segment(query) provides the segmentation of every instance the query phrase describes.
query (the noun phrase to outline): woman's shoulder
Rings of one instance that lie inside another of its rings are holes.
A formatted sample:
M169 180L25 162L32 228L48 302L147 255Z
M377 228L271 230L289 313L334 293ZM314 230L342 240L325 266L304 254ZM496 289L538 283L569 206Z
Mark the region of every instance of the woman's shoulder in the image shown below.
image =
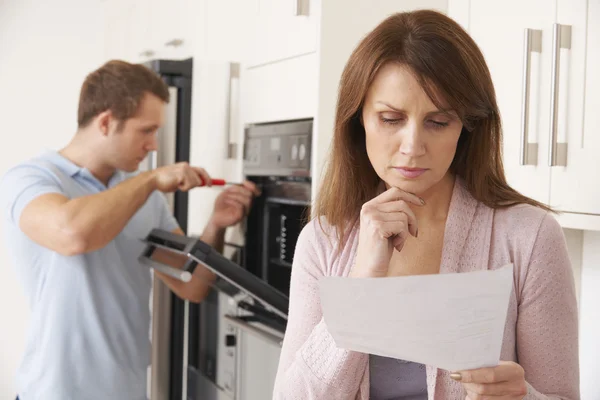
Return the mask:
M552 213L540 207L528 204L518 204L509 207L497 209L495 211L494 223L496 227L505 229L515 233L530 234L538 231L544 225L549 226L554 225L559 227L558 222Z
M555 217L553 213L542 208L527 204L519 204L509 207L495 210L494 217L494 232L496 237L504 237L507 242L512 243L514 249L529 253L537 246L546 246L550 243L555 243L564 242L564 233L558 221Z

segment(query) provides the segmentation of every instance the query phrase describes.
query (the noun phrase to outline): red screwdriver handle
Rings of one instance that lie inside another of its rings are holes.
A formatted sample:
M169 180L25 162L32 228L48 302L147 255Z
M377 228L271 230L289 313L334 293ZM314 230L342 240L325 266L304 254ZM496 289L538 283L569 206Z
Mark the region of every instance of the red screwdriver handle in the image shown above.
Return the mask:
M212 186L224 186L228 183L223 179L212 179L211 182ZM202 182L200 186L206 186L206 181L205 183L203 179Z

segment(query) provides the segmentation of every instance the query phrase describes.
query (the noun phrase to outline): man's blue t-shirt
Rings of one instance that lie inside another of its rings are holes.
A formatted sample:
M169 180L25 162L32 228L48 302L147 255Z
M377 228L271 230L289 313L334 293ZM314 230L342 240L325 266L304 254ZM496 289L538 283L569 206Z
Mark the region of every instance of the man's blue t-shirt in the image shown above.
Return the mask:
M17 389L20 400L99 400L116 399L139 400L146 398L146 376L150 358L149 330L150 326L149 296L151 289L151 270L137 260L145 245L141 241L154 227L171 231L179 227L162 193L154 192L117 237L100 250L80 255L64 256L32 241L19 228L19 218L24 207L33 199L46 193L59 193L71 199L99 193L118 184L132 175L117 171L106 187L87 170L76 165L56 152L48 152L8 170L0 184L0 194L6 242L13 264L29 302L31 319L24 357L17 372Z

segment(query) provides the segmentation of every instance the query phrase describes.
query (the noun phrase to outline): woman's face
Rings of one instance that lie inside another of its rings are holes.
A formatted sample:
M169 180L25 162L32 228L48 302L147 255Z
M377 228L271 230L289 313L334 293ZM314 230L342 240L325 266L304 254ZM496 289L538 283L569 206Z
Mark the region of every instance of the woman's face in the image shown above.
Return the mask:
M390 63L381 68L368 91L362 111L362 120L366 134L366 147L369 159L379 177L389 186L396 187L415 194L421 194L427 192L446 176L455 154L459 137L463 126L454 110L439 110L433 103L421 87L409 68L400 64Z

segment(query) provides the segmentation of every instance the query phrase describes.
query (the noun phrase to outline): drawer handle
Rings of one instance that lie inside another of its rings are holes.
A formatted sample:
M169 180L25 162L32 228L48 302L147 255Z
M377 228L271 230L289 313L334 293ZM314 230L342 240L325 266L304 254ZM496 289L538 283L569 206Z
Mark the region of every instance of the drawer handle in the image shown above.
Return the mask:
M567 158L567 143L557 143L558 117L559 81L560 69L560 49L571 49L571 26L558 24L555 23L553 27L553 48L552 52L551 89L550 135L549 158L549 166L566 166Z
M520 159L520 165L537 165L538 143L529 143L528 139L529 135L529 108L530 90L531 54L534 52L541 53L541 49L542 31L526 28L525 33L524 40L522 98L521 134Z

